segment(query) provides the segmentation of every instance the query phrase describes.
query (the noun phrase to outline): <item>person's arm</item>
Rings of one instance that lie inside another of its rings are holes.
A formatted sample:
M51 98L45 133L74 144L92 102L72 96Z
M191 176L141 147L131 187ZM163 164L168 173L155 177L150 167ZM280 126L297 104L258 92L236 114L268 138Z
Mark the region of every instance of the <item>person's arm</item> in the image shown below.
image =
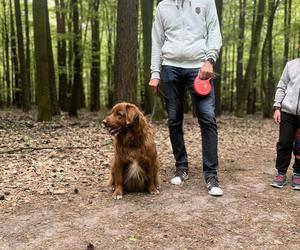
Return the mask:
M288 73L288 64L286 64L286 65L283 72L281 77L277 86L273 108L274 112L273 117L273 119L276 124L280 124L281 120L281 104L286 94L287 85L290 80Z
M287 63L284 69L281 77L277 86L274 102L273 108L276 110L277 109L281 109L281 104L286 94L286 92L287 86L290 80L288 72L288 65Z
M207 45L206 58L215 63L217 61L218 57L222 44L222 38L220 28L217 11L215 3L215 1L211 0L209 0L206 14L207 32L208 37L207 38Z
M151 79L160 79L160 71L162 60L162 49L165 39L165 34L160 14L159 7L158 5L157 12L152 28L152 44L151 65Z
M212 77L213 73L213 67L217 61L221 46L222 46L222 39L218 17L216 8L215 3L213 0L209 0L208 3L206 15L207 33L207 39L206 43L207 47L206 56L206 60L199 72L199 77L202 79L206 79Z

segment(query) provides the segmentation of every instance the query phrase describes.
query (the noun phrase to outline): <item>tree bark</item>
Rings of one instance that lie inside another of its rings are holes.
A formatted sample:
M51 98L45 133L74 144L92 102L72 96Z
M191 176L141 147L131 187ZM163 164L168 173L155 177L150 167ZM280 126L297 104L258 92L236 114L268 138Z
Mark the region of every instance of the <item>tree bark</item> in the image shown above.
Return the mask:
M21 84L19 69L19 64L17 54L16 34L15 33L14 15L12 5L12 0L10 0L9 3L10 14L10 18L11 44L11 50L12 68L13 80L12 82L14 83L13 90L13 105L17 106L18 108L22 108L21 95L21 91L20 82Z
M91 50L92 56L91 55L92 65L91 69L90 98L90 109L92 112L97 111L100 109L100 90L99 86L100 82L100 54L99 21L99 12L98 14L100 2L99 0L93 0L92 3L92 9L91 28L92 52Z
M25 12L25 28L26 46L26 63L27 77L29 92L29 99L31 102L31 95L32 97L31 91L32 93L31 84L31 77L30 56L30 33L29 29L30 29L29 25L29 21L28 4L28 0L24 0Z
M138 0L133 0L129 1L125 0L118 0L117 34L115 58L115 72L114 101L116 102L125 101L133 103L136 103L137 71L137 51L138 43L137 45L138 21Z
M237 101L236 116L241 117L243 118L246 105L249 89L250 84L253 80L255 71L257 66L257 61L259 52L259 48L262 26L264 17L264 13L266 2L266 0L259 0L258 4L258 8L256 18L255 25L253 26L252 33L252 38L251 43L250 54L244 79L240 84L243 90L237 97Z
M50 74L49 72L50 78L50 86L49 84L50 89L51 107L52 116L53 115L59 115L60 113L58 102L56 87L56 80L54 66L54 59L52 47L52 43L49 18L48 4L45 5L46 11L45 9L46 16L47 26L46 24L48 52L49 60L49 66Z
M236 65L237 75L236 85L237 93L237 98L240 96L242 91L243 91L242 86L243 78L244 64L243 66L244 48L244 44L245 24L246 4L246 0L239 0L239 31L238 38L237 57L237 67Z
M65 22L66 17L65 13L66 9L65 2L64 0L55 0L56 11L57 31L57 59L59 79L59 104L61 109L65 111L69 110L68 109L67 88L68 82L67 67L67 63L66 40L65 35L66 37L66 20Z
M292 0L284 0L284 63L285 65L289 58L289 48L290 38L291 20L291 10Z
M15 8L16 24L17 32L18 50L18 54L20 65L21 72L22 90L22 108L25 112L29 111L31 107L30 96L30 92L27 73L25 56L24 49L23 34L21 17L21 13L20 4L19 0L15 0L14 3Z
M220 116L222 112L221 94L221 82L222 66L221 68L222 62L222 50L221 48L219 55L219 57L216 63L214 71L215 71L216 75L215 79L214 80L214 86L216 98L216 115L219 116ZM222 31L223 15L223 0L215 0L217 10L218 14L218 17L221 29Z
M32 7L33 17L34 39L36 70L37 101L38 105L38 121L47 121L51 120L52 114L51 110L50 87L50 73L49 54L47 38L47 15L46 10L47 0L33 0Z
M4 46L4 56L5 66L4 70L5 74L6 90L6 106L8 106L8 108L11 104L11 86L10 75L9 58L10 54L9 53L9 32L6 15L6 1L3 1L3 22L4 28L3 32Z
M80 106L80 85L82 81L82 74L81 76L82 69L82 65L81 56L82 56L80 43L81 37L79 26L79 17L78 4L78 0L71 0L71 7L73 14L73 40L74 58L75 56L74 63L74 72L72 92L71 102L69 111L69 115L75 117L77 117L77 110Z
M268 0L268 18L267 31L265 39L263 45L261 59L261 83L263 95L262 101L263 117L266 118L270 118L272 115L272 110L273 102L275 91L275 79L273 71L273 55L272 48L273 30L273 26L275 14L279 4L279 0Z

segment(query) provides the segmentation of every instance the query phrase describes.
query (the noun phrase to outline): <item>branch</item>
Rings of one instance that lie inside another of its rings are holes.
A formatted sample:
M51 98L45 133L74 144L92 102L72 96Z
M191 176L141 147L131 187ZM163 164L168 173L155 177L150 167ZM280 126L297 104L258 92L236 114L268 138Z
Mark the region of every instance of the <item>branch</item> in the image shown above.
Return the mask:
M0 154L12 154L18 152L25 151L29 150L30 152L34 151L43 150L62 150L85 149L92 149L97 147L76 146L67 146L65 147L27 147L12 149L8 150L0 151ZM99 146L99 148L109 145L112 142L109 142Z

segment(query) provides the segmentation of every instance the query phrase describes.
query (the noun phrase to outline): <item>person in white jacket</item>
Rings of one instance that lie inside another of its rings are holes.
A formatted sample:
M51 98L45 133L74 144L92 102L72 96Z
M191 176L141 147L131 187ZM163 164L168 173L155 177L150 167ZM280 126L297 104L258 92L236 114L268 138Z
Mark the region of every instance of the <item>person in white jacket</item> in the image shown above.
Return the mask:
M295 139L298 145L300 137L296 135L296 131L300 128L300 58L295 59L287 62L277 87L274 103L274 122L280 125L279 132L279 139L277 143L277 151L276 166L277 172L271 184L272 187L283 188L287 181L287 171L291 161L292 152L295 145ZM291 184L292 189L296 190L300 190L300 158L295 156L295 161L293 165L293 174ZM299 46L299 54L300 52L300 44Z
M184 141L183 128L183 102L185 91L188 90L191 96L201 130L202 144L203 174L209 194L216 196L223 196L223 190L219 184L218 177L217 126L215 116L215 98L213 87L209 96L203 97L196 94L193 88L193 82L198 74L201 79L206 79L212 77L213 71L213 67L218 58L219 51L222 45L222 40L216 7L214 0L164 0L159 3L152 29L152 37L151 78L149 84L156 93L160 85L165 100L168 117L168 124L173 152L176 163L176 171L170 183L177 185L182 183L188 179L188 159Z

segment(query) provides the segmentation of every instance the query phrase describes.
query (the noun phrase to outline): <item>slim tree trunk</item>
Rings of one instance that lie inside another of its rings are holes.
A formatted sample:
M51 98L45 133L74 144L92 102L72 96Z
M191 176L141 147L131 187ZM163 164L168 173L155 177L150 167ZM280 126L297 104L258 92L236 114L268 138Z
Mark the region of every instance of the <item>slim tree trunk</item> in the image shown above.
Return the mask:
M22 90L22 108L25 112L29 111L31 107L30 98L30 92L27 73L25 56L24 49L23 34L21 17L21 13L20 4L19 0L15 0L14 2L15 8L16 23L17 31L18 51L21 72Z
M3 30L4 48L5 57L4 55L5 66L4 70L5 74L6 90L6 105L9 106L11 105L11 86L10 75L9 58L10 54L9 53L9 32L6 15L6 2L7 1L3 0L3 16L4 26Z
M222 67L221 68L222 62L222 49L219 54L219 58L216 63L214 71L215 71L216 75L214 82L215 83L214 86L216 97L216 114L217 116L221 115L222 111L221 94L221 77L222 71L221 73ZM221 27L222 27L223 20L223 0L215 0L216 6L217 9L219 22Z
M56 10L57 32L58 37L57 40L57 61L58 65L59 83L59 104L62 110L66 111L68 110L67 91L68 80L67 73L67 68L66 41L65 34L66 36L66 31L65 14L66 8L64 0L55 0Z
M107 45L107 59L106 63L107 77L107 107L110 108L113 106L113 93L114 85L113 87L114 80L113 82L114 73L113 75L114 69L114 64L113 60L114 56L114 49L113 51L114 43L114 35L115 27L114 25L112 26L111 24L115 24L115 18L114 13L110 13L112 12L108 10L107 2L104 2L105 12L106 27Z
M11 50L12 68L13 80L14 84L13 89L13 104L20 108L22 107L21 96L21 88L20 84L21 84L19 69L19 64L17 54L17 50L16 37L15 30L14 15L12 5L12 0L9 1L10 17L11 43Z
M133 0L129 1L125 0L118 0L117 35L117 40L115 56L115 91L114 90L115 98L114 97L115 102L125 101L136 103L137 70L137 52L138 12L138 0Z
M284 0L284 63L285 65L289 58L289 49L290 37L291 19L291 12L292 0Z
M152 92L148 85L148 83L150 79L150 75L151 53L151 34L153 15L153 0L142 0L141 3L142 22L143 28L143 57L144 61L143 65L144 81L145 96L144 107L143 107L146 114L147 114L151 113L153 106L154 101Z
M74 78L73 76L74 81L72 90L71 105L70 103L69 115L75 117L77 117L77 110L80 105L80 84L82 81L81 69L82 67L81 55L80 38L79 20L78 1L79 0L71 0L71 7L73 14L73 40L74 58L75 56L74 65Z
M272 53L273 26L275 14L279 4L279 0L268 0L268 18L267 31L263 46L261 58L261 82L263 93L262 103L263 109L263 118L269 118L272 116L272 112L273 100L275 92L275 79L273 71L273 51Z
M237 55L237 78L236 82L237 96L238 98L240 96L242 91L243 91L242 87L243 75L244 68L243 64L244 50L244 44L245 24L246 4L246 0L239 0L239 29Z
M30 38L29 25L29 21L28 4L28 0L24 0L25 12L25 27L26 45L26 62L27 78L29 89L29 98L31 102L31 76L30 59Z
M48 54L49 58L49 67L50 73L49 71L50 79L50 89L51 107L52 115L58 115L60 114L60 110L59 108L57 95L56 86L56 80L54 66L54 59L52 47L52 43L49 18L48 4L45 5L46 11L45 10L47 17L46 15L47 24L46 28L47 34Z
M93 0L92 3L92 12L91 25L92 33L91 31L92 47L92 56L91 61L92 59L91 76L91 81L90 85L91 89L90 96L90 110L93 111L98 111L100 108L100 91L99 87L100 81L100 48L99 27L99 16L98 9L99 11L100 0Z
M258 8L256 18L255 25L253 26L252 33L252 38L251 43L250 54L244 79L240 84L242 84L243 90L239 95L237 98L237 102L236 115L239 117L243 117L246 105L249 89L250 84L253 80L255 71L257 66L257 61L259 52L259 48L262 26L264 17L264 13L266 0L259 0L258 4Z
M47 121L51 120L52 113L51 110L50 85L50 73L49 52L47 38L48 38L47 31L47 15L46 10L47 0L33 0L32 6L33 18L34 37L36 69L36 80L37 92L38 114L38 121Z

